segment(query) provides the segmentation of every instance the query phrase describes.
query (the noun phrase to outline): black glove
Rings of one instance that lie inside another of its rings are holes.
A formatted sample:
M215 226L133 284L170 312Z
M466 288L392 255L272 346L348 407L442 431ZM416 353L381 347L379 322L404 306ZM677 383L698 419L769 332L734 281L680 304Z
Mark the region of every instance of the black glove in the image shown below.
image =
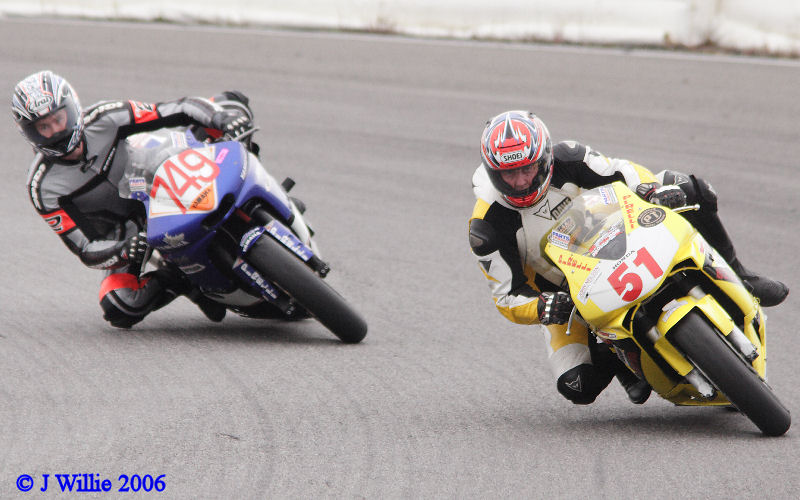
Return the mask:
M639 184L636 189L636 193L645 200L651 203L667 207L672 209L682 207L686 205L687 199L686 195L681 188L675 185L670 185L662 186L656 182Z
M220 130L225 138L232 140L236 140L254 130L254 127L249 117L230 111L219 111L212 116L211 127Z
M148 250L148 245L146 232L142 231L134 235L127 240L120 253L122 260L132 267L140 267L143 262Z
M566 324L574 306L574 304L569 294L564 292L542 292L538 298L537 312L541 325L558 324Z
M223 91L222 94L226 99L238 101L246 106L249 106L249 98L245 94L240 91L236 90L231 90L229 91Z

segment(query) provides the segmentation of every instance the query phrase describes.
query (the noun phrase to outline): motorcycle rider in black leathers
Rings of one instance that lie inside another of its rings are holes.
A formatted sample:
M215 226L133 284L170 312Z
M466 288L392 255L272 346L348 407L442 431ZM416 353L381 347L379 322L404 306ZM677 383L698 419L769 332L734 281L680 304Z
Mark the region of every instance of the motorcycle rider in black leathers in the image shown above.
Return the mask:
M36 152L28 177L27 188L34 207L48 225L86 266L106 271L98 294L104 318L116 327L129 328L143 319L148 313L165 305L179 295L186 295L197 304L210 320L221 321L225 314L225 307L204 297L186 281L178 270L163 266L140 277L139 271L149 251L143 227L145 214L140 202L120 198L117 187L129 159L120 143L133 134L167 127L190 126L211 137L247 137L246 142L257 153L257 146L248 139L254 130L247 97L236 91L225 92L210 99L190 97L154 104L127 100L98 102L83 111L75 91L65 79L49 71L41 71L24 78L15 86L12 98L12 115L20 131Z
M553 147L546 125L529 111L510 111L497 115L486 123L481 140L482 162L473 175L473 188L477 199L469 224L470 245L488 282L497 310L515 324L543 324L548 353L548 359L560 393L575 404L591 404L616 374L632 402L642 404L649 397L651 389L646 381L638 379L605 345L589 341L588 333L582 325L574 324L570 336L566 335L566 323L573 307L563 274L542 256L539 244L541 237L580 192L616 181L622 181L648 202L674 208L690 204L699 204L700 210L681 213L727 261L763 306L773 306L783 302L789 290L783 283L756 274L743 267L737 258L733 245L717 214L717 196L709 183L694 176L671 171L664 171L654 175L647 169L630 161L606 157L587 146L571 141L560 142Z

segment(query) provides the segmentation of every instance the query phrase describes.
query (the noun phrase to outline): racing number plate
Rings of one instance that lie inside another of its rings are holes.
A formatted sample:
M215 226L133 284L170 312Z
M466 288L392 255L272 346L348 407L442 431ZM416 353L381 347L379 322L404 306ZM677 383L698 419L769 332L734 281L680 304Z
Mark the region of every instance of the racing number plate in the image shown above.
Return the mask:
M678 249L678 243L666 227L660 225L644 231L640 228L629 235L628 244L629 251L618 261L601 261L598 265L598 274L592 277L597 281L587 285L587 289L583 291L603 312L610 312L633 303L649 293L658 286L671 263L672 258Z
M154 177L150 195L150 217L156 217L194 213L204 213L213 211L216 207L217 201L215 181L220 172L219 166L213 161L214 146L202 149L191 149L185 150L169 158L158 169Z

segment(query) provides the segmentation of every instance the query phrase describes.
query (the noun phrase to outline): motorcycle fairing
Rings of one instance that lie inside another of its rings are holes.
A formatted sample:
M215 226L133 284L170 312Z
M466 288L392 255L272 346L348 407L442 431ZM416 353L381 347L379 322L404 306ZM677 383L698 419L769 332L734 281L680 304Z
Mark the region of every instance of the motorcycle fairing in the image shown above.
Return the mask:
M613 344L621 339L632 338L631 325L632 312L657 291L668 277L688 269L703 273L737 306L744 319L743 333L758 349L761 354L753 363L754 368L763 378L765 367L765 321L757 303L719 253L680 215L642 200L620 182L587 193L588 202L580 198L573 200L574 205L556 222L552 231L542 239L545 254L563 271L570 286L570 293L583 318L591 325L597 336ZM734 321L725 309L710 295L700 297L684 296L665 305L655 330L652 347L674 373L667 375L644 348L640 353L640 365L648 380L659 394L677 404L729 404L721 394L711 401L702 398L693 386L681 378L694 368L669 341L667 333L690 311L697 309L724 335L730 335L734 328ZM599 229L588 222L597 212L601 215ZM614 229L621 219L625 232Z
M224 142L208 144L197 141L189 130L171 129L133 136L126 141L135 164L120 184L120 194L141 201L147 209L148 217L147 234L149 244L159 251L164 259L174 263L203 291L215 295L222 302L231 303L226 296L237 304L250 305L249 299L236 292L239 286L217 270L207 254L207 248L219 228L232 212L254 198L264 200L278 216L295 225L304 225L293 213L290 200L280 185L239 142ZM278 221L267 232L305 260L314 255L313 249L303 243ZM268 292L263 280L240 267L233 271L251 285L252 291L269 300L273 294ZM310 238L307 230L300 233Z

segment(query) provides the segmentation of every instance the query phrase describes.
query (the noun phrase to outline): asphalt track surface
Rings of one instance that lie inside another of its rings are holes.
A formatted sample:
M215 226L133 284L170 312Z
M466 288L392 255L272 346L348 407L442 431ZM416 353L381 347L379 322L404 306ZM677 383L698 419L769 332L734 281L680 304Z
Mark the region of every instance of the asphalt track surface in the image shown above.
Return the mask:
M332 272L329 279L367 317L371 330L362 345L343 345L314 321L288 323L231 317L213 325L185 298L156 313L130 331L114 330L102 320L96 297L101 273L83 268L35 214L23 188L30 154L8 117L0 120L3 172L0 319L0 497L54 497L53 474L90 473L121 487L120 475L165 475L165 498L384 498L528 497L535 498L792 498L800 491L798 428L779 439L764 438L744 416L721 409L677 408L654 396L642 407L631 405L616 381L590 407L575 407L557 394L538 328L510 324L493 309L485 282L467 246L466 223L473 204L469 180L478 161L478 138L486 118L506 109L531 108L545 120L556 139L578 139L611 156L627 157L656 170L675 167L710 179L721 196L720 209L746 265L800 287L798 259L798 133L800 65L796 62L656 52L417 40L379 36L0 19L0 87L8 95L16 80L45 67L69 77L85 104L110 97L154 101L237 88L250 95L259 124L263 158L278 178L291 174ZM797 291L783 305L769 310L769 381L785 404L799 415ZM19 494L15 483L22 473L34 477L34 492ZM43 474L51 474L50 490L39 495Z

